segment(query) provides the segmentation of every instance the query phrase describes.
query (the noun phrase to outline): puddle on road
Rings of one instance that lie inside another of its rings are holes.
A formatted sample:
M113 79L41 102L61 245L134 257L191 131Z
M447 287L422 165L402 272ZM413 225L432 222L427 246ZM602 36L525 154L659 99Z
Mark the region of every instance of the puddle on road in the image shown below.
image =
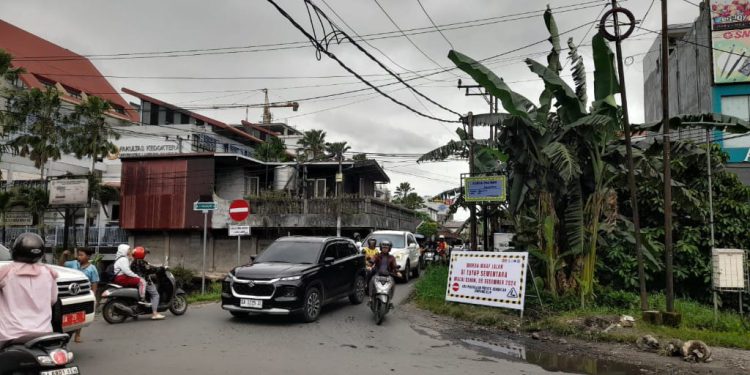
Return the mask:
M467 345L481 348L500 355L509 359L522 361L539 366L548 371L560 371L564 372L597 375L638 375L642 374L639 367L606 360L597 359L578 355L569 355L543 351L529 350L524 346L511 341L502 341L491 343L475 339L463 339L462 342Z

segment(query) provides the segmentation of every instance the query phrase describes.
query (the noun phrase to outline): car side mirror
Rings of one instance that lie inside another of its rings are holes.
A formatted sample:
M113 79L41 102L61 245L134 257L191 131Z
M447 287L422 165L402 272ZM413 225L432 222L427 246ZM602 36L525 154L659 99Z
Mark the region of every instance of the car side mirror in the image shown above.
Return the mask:
M324 263L325 265L329 265L333 264L333 263L335 259L334 257L327 257L325 258L324 259Z
M356 242L356 247L359 249L361 249L362 245L362 242Z

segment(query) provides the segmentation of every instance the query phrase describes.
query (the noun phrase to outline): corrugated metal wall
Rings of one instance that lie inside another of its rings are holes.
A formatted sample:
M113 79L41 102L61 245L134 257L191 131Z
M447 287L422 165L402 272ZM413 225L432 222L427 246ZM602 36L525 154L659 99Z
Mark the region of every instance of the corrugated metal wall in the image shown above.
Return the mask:
M214 161L212 156L173 158L151 158L122 160L122 180L121 215L120 224L122 228L132 230L198 229L203 227L203 213L193 211L193 203L202 196L211 196L214 188Z

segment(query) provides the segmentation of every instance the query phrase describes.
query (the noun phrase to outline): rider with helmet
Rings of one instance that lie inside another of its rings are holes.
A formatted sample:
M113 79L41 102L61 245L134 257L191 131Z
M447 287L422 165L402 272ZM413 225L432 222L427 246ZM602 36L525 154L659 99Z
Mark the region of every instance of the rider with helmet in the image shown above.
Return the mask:
M381 274L381 275L402 276L398 271L398 267L396 259L393 255L390 255L390 251L392 247L392 243L388 240L382 240L380 243L380 253L373 257L373 265L369 275L368 285L370 291L374 291L375 289L373 285L373 276Z
M146 256L149 252L144 247L138 246L133 251L133 256L132 269L138 276L147 281L145 291L149 294L152 311L152 320L162 320L166 318L158 312L158 308L160 299L157 287L152 280L151 276L159 269L150 265L145 259Z
M140 303L147 305L145 298L146 281L137 274L131 270L131 257L133 257L133 251L128 244L119 244L113 269L114 275L114 283L123 287L133 288L137 288L140 299Z
M44 254L44 241L39 235L32 233L24 233L16 238L11 250L11 257L13 262L0 268L0 348L9 341L30 334L52 332L52 305L56 303L58 296L58 290L56 280L57 274L54 270L39 262Z

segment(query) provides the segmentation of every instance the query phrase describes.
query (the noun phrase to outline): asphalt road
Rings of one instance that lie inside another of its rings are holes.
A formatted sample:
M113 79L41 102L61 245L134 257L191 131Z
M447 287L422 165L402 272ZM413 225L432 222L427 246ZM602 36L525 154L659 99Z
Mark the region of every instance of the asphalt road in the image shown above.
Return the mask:
M186 315L177 317L167 314L167 320L154 322L146 319L111 326L99 318L83 332L83 344L70 344L82 373L115 375L148 374L380 374L397 373L426 374L538 374L547 372L536 366L491 356L484 351L444 339L418 321L428 315L416 315L398 307L388 315L381 326L375 325L370 311L365 304L354 306L343 300L325 309L318 322L306 324L286 317L253 317L245 319L234 318L214 303L190 307ZM396 303L405 300L413 285L399 284L396 293Z

